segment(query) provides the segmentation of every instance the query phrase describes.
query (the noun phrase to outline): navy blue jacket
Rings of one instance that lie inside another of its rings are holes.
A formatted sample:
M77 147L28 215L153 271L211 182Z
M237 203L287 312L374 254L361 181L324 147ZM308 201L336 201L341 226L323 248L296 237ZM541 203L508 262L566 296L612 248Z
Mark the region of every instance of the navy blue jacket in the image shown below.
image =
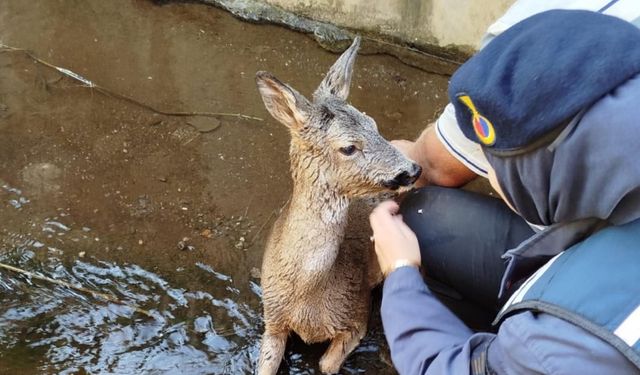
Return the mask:
M401 375L413 374L463 375L472 373L471 354L479 345L488 345L488 364L496 374L633 374L640 373L618 350L581 328L548 314L542 313L522 312L510 317L503 322L497 334L474 333L439 301L427 288L418 270L412 267L401 267L390 274L384 284L381 314L386 337L389 344L394 365Z

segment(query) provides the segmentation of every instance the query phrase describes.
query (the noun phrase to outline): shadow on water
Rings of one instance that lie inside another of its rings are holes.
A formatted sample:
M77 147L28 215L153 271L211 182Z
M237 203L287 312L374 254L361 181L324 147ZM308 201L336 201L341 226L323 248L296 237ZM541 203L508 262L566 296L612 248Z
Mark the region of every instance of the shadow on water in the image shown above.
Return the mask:
M108 374L251 374L255 363L262 326L259 271L265 239L277 212L291 192L287 153L289 137L285 129L269 117L255 88L254 71L267 70L309 95L337 57L319 47L311 38L280 27L242 23L219 9L197 4L154 5L151 1L133 0L41 1L3 0L0 9L0 42L27 50L53 64L67 68L109 89L169 111L200 111L241 113L264 118L264 122L228 117L207 121L159 115L131 103L103 95L34 62L22 53L0 52L0 261L27 271L113 296L110 300L0 268L0 374L83 373ZM414 138L446 102L447 77L432 75L404 65L390 57L377 55L358 58L350 101L375 119L386 138ZM343 367L342 374L393 374L378 315L374 312L368 335ZM280 373L314 375L325 345L307 346L292 336ZM370 246L365 210L353 216L347 233L346 246Z

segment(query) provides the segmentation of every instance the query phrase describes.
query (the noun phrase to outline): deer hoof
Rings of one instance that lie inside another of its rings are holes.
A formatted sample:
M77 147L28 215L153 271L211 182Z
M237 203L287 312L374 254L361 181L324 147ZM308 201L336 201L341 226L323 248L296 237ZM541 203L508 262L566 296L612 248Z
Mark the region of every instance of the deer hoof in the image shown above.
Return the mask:
M324 355L320 360L319 364L320 370L323 374L338 374L340 367L342 363L338 362L331 358L326 358Z

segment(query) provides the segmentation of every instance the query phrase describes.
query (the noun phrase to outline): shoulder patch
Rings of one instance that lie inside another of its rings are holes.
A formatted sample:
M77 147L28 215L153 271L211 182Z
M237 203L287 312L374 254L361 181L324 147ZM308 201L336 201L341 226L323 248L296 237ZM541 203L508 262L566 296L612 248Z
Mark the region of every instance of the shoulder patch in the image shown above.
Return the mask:
M495 130L491 122L485 117L479 113L475 105L471 99L468 95L458 95L458 100L462 103L471 111L472 115L472 125L474 129L475 133L477 137L481 143L487 146L491 146L495 144L496 140L496 135Z

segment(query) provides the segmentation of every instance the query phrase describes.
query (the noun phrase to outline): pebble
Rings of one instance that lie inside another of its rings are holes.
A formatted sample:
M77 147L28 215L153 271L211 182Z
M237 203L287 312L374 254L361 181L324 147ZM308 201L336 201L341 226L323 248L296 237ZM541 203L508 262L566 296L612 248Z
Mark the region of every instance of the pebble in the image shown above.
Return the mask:
M195 250L195 247L191 245L188 244L188 243L190 239L191 238L185 237L180 241L178 242L177 247L178 249L182 251L187 251L185 250L191 251Z
M252 278L259 279L261 278L261 271L259 268L255 267L253 267L250 271L250 275Z

